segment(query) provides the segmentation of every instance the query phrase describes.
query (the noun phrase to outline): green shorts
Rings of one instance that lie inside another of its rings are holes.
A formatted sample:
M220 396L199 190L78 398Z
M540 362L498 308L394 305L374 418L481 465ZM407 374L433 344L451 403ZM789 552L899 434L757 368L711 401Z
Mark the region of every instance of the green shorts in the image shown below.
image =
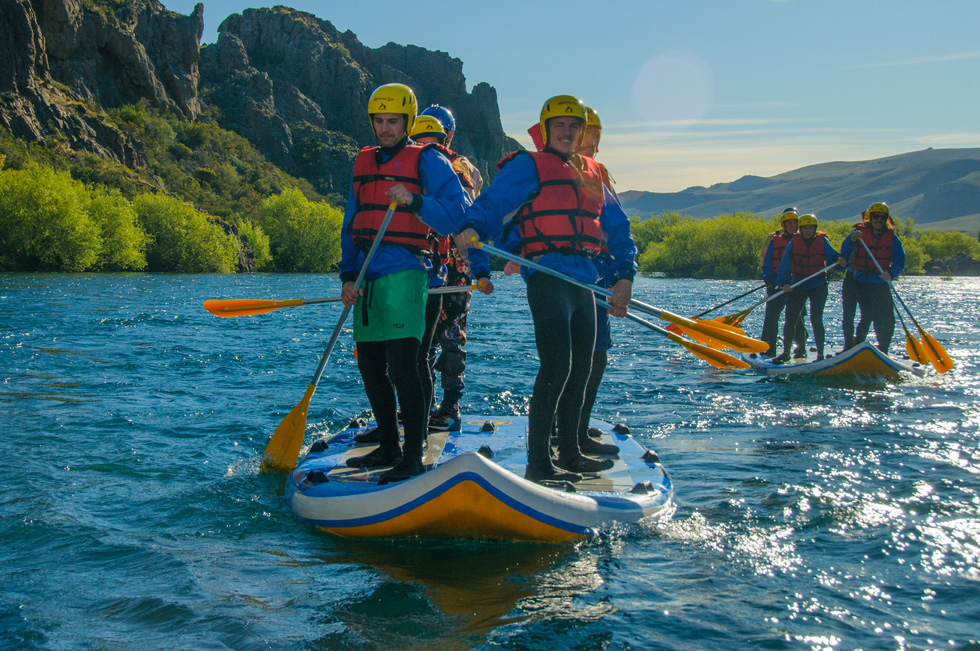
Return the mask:
M354 320L354 342L385 341L413 337L421 342L425 325L425 310L427 298L428 274L422 270L405 270L388 275L372 282L366 282L364 286L364 295L360 297L353 310Z

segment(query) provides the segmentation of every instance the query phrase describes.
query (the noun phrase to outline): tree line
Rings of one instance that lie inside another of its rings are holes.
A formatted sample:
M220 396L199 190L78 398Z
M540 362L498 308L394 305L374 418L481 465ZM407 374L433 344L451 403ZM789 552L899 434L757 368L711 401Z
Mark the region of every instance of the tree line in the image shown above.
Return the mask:
M140 271L197 273L230 273L245 267L259 271L326 272L334 270L340 254L339 235L342 218L341 211L324 201L310 201L299 189L288 189L261 200L252 219L244 217L218 218L177 197L161 193L141 193L129 200L117 189L101 185L91 186L73 178L69 172L30 162L22 169L0 169L0 271Z
M780 228L779 216L763 217L748 213L738 213L699 220L677 213L671 212L645 219L631 218L632 233L639 252L637 261L640 272L658 272L672 277L731 279L759 278L764 245L768 236ZM916 229L911 219L897 220L896 232L901 238L907 257L905 274L922 274L924 265L932 259L945 259L963 253L980 260L980 242L963 233ZM843 240L853 229L853 222L819 222L818 230L825 232L833 246L839 251Z
M141 103L104 111L94 103L88 109L97 112L139 146L141 162L135 168L85 152L75 152L54 137L44 146L23 142L0 126L0 271L136 271L229 273L236 271L333 272L339 260L342 194L320 196L307 181L289 176L264 159L245 138L221 128L206 115L192 124ZM645 219L633 218L632 228L639 252L638 265L641 272L659 272L674 277L715 278L758 278L762 251L767 236L779 228L778 218L741 213L700 220L674 212ZM921 273L929 259L944 259L963 253L980 260L980 243L962 233L919 230L907 219L896 224L908 256L907 273ZM842 221L819 224L837 248L853 226Z

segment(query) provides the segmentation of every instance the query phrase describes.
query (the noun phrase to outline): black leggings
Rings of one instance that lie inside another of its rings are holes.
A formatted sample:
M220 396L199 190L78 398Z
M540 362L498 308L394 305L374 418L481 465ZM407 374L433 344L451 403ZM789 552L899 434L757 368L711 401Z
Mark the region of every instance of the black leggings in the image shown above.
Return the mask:
M857 281L855 280L853 271L848 270L845 274L841 289L842 309L842 325L844 340L844 346L845 350L854 346L855 340L855 319L857 307Z
M580 455L577 438L578 426L590 373L595 337L595 306L592 292L538 271L531 276L527 283L527 297L534 325L536 346L541 361L529 407L528 463L550 463L550 437L557 417L559 454L574 458Z
M879 283L858 282L857 297L861 312L861 317L855 338L856 343L862 342L867 338L868 327L865 322L870 321L874 328L878 343L878 347L882 352L887 353L894 333L895 323L894 305L889 284L883 282Z
M591 371L586 389L585 396L578 427L578 436L580 441L588 435L588 429L591 415L608 361L607 350L593 351Z
M779 321L787 302L787 296L784 294L766 303L763 329L761 340L770 345L766 353L775 356L778 342ZM800 349L805 347L807 333L803 324L800 320L793 335L792 339ZM775 285L766 283L767 296L772 296L781 290ZM788 348L791 340L784 337L784 347Z
M366 392L377 423L381 439L380 446L388 451L398 447L397 405L401 405L405 437L404 452L406 456L422 457L422 443L427 421L427 414L424 410L424 395L417 363L419 340L412 337L393 340L357 343L358 367L363 380Z
M784 351L789 351L789 342L792 332L801 326L807 301L809 300L810 319L813 330L818 355L823 355L825 342L825 330L823 322L823 314L828 294L828 285L825 283L808 289L795 288L789 295L787 302L787 308L786 321L784 329ZM805 348L805 336L803 342Z
M418 372L422 383L424 411L427 419L432 407L435 377L430 361L430 351L438 322L442 312L443 295L437 294L428 296L425 311L425 329L423 333L423 339L420 345L417 358Z

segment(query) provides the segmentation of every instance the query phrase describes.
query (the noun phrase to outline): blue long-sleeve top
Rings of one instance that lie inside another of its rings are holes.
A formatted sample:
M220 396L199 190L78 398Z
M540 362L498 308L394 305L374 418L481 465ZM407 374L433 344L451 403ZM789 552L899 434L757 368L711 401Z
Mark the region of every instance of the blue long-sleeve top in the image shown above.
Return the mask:
M761 272L761 278L767 283L771 283L775 281L774 274L772 270L773 252L773 243L774 237L770 236L765 254L763 258Z
M432 149L427 149L420 153L419 172L423 194L417 196L422 206L415 212L421 220L438 233L448 235L458 231L462 223L468 199L450 162L440 153ZM373 281L396 272L413 269L429 271L432 267L431 260L413 253L401 246L382 243L378 248L367 272L366 280ZM356 212L356 199L353 189L353 170L351 179L341 232L341 260L338 266L342 281L354 280L362 267L365 255L354 243L350 227ZM383 162L391 158L383 153Z
M474 202L466 213L464 228L471 227L476 229L482 239L497 242L499 248L510 251L519 244L514 229L501 241L505 228L516 213L538 187L537 169L530 155L516 157L503 167L491 185ZM632 280L635 274L636 247L630 234L630 221L615 196L603 185L604 200L600 216L600 224L608 239L607 243L616 277ZM595 283L600 277L592 259L578 254L546 253L537 258L536 262L586 283ZM479 249L470 249L470 264L475 273L484 268L473 260L472 254ZM522 265L522 274L526 280L533 271Z
M777 285L781 286L786 284L798 282L803 279L791 273L793 252L793 241L790 241L786 248L777 268ZM835 264L841 256L838 252L830 243L827 237L823 235L823 251L827 266ZM800 285L797 289L804 290L810 289L827 283L826 274L821 274Z
M906 255L902 244L897 234L893 234L892 241L890 266L887 270L894 280L904 271L906 260ZM876 268L870 272L854 270L855 280L868 283L885 283ZM851 242L850 237L846 237L842 245L841 255L852 262L855 254L863 245L859 242Z

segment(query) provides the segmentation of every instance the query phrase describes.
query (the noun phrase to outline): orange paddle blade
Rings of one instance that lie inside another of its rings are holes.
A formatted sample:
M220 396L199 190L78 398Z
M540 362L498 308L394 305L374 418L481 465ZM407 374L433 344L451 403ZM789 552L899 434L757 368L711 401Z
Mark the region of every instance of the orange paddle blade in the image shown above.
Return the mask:
M280 301L244 299L231 299L229 300L208 300L203 303L203 307L212 314L221 317L235 317L262 314L286 307L300 306L304 305L303 299L296 299Z

